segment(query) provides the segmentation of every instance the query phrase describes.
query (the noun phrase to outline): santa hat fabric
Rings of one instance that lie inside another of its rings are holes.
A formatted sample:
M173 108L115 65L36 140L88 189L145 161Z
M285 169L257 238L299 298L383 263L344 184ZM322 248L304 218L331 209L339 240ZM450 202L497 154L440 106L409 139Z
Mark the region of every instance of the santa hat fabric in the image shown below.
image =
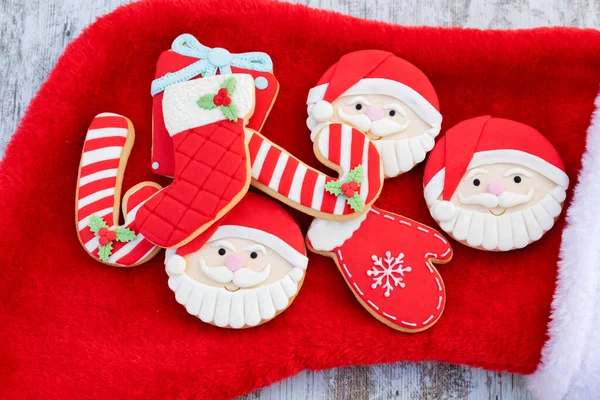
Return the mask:
M182 256L192 253L200 249L206 242L227 238L241 238L256 241L273 250L295 267L306 269L308 262L303 234L295 221L287 211L277 203L269 199L249 192L229 213L192 241L176 250L175 254Z
M402 101L418 114L422 119L438 131L441 125L442 117L439 111L439 104L436 92L426 75L414 65L390 52L379 50L363 50L346 54L335 64L330 67L320 79L315 87L310 90L307 99L309 117L307 124L311 130L318 124L327 121L333 114L332 102L340 96L374 94L389 95Z
M554 147L540 132L529 126L515 121L487 116L482 116L463 121L448 130L431 153L425 168L424 175L425 199L429 205L442 195L442 200L450 200L466 170L482 165L496 163L508 163L522 165L539 173L566 190L570 184L562 159Z

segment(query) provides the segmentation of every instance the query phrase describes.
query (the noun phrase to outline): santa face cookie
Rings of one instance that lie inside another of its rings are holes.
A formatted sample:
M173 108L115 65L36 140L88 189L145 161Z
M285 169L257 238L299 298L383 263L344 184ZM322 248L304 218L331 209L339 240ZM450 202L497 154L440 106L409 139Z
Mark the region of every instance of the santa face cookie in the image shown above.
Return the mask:
M308 261L301 232L289 214L277 204L265 198L249 193L210 235L207 241L204 235L175 251L169 249L167 253L166 269L169 276L169 286L175 294L176 300L185 307L188 312L206 322L220 327L239 328L252 327L270 320L287 308L295 298L303 282Z
M485 116L463 121L448 131L430 157L425 170L425 198L432 215L442 228L457 240L471 247L494 251L505 251L522 248L539 239L550 229L561 212L569 182L563 163L558 153L542 134L529 126L513 121Z
M439 133L442 119L436 93L428 78L415 66L391 53L378 50L368 50L351 53L344 56L322 76L317 86L310 90L307 102L309 117L306 123L312 132L310 137L314 140L319 130L329 123L344 123L362 131L372 140L381 154L386 177L394 177L410 170L425 159L426 154L433 149L435 143L434 139Z

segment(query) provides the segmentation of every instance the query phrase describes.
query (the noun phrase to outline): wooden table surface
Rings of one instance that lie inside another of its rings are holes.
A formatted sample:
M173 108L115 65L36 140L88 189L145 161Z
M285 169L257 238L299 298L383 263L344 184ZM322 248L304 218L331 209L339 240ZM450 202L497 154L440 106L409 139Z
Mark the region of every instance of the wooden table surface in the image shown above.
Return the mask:
M319 372L307 371L246 396L251 399L477 399L487 400L532 399L524 386L523 378L514 374L490 372L459 366L428 362L415 364L405 363L336 369ZM130 0L0 0L0 94L0 156L4 149L31 99L47 76L67 44L95 19ZM407 25L453 26L502 29L544 26L557 26L598 27L600 18L600 0L415 0L411 1L389 0L290 0L313 7L334 10L359 17Z

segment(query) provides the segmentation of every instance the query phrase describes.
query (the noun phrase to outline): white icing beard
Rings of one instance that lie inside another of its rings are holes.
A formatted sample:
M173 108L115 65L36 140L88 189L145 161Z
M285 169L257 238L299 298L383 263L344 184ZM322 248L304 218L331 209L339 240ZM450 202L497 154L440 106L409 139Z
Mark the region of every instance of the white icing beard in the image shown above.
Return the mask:
M478 247L488 250L506 251L527 246L529 243L539 240L545 232L551 229L562 208L562 203L565 198L565 191L561 187L557 187L540 201L530 207L523 210L504 214L496 217L489 212L472 211L461 207L457 207L453 217L449 221L443 222L436 220L444 231L450 234L458 241L466 242L470 247ZM527 197L531 198L532 190L526 195L506 196L503 201L504 206L522 204ZM496 198L495 204L488 204L492 198L481 199L483 198L472 199L476 196L469 196L473 202L467 204L473 204L477 199L477 203L486 207L499 203L501 196ZM431 211L441 201L437 200L428 205Z
M375 121L371 121L365 114L348 114L344 112L342 108L338 108L338 114L339 118L364 132L377 136L382 139L373 141L374 144L382 156L385 176L389 178L397 176L410 170L416 165L424 160L427 153L432 150L435 144L434 138L439 130L432 128L419 136L406 139L385 139L385 137L405 131L410 125L410 119L403 124L399 124L392 120L385 117Z
M271 266L269 263L260 273L243 267L234 272L225 266L209 267L203 259L199 259L201 271L211 279L219 283L226 284L232 282L238 287L243 288L247 288L258 285L267 280L271 272Z
M185 260L180 256L174 255L167 261L166 268L169 277L168 284L170 289L174 292L177 302L184 306L190 314L196 316L206 323L212 323L220 327L241 328L245 326L254 326L271 319L279 312L287 308L298 291L299 282L304 278L304 272L301 268L295 267L283 278L266 286L247 289L241 288L235 292L231 292L224 288L210 286L197 281L185 273ZM270 264L265 269L270 271ZM256 274L261 275L264 271Z

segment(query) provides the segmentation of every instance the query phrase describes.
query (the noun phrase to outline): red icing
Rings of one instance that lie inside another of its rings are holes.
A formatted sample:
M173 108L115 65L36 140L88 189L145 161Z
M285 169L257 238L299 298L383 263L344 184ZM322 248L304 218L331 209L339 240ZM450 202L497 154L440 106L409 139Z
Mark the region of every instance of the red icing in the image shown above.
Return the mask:
M220 106L223 104L224 98L223 96L218 94L214 96L213 101L215 105Z
M106 236L108 230L105 228L100 228L98 231L98 235L101 236Z
M99 239L99 244L105 246L103 245L107 245L110 241L106 236L100 236Z
M105 237L110 241L114 241L116 238L116 232L111 230L109 231L107 231Z
M173 142L166 129L163 118L162 103L164 91L155 95L153 99L153 116L152 155L153 171L158 174L172 177L175 172L175 160L173 154ZM279 84L273 73L266 73L243 69L231 66L232 73L244 73L252 75L255 79L262 76L269 82L265 89L255 91L255 107L254 112L248 123L247 127L257 131L261 130L278 93ZM160 56L156 65L155 78L159 78L169 72L177 71L197 61L196 58L181 55L172 51L164 51ZM191 79L201 78L199 76Z

